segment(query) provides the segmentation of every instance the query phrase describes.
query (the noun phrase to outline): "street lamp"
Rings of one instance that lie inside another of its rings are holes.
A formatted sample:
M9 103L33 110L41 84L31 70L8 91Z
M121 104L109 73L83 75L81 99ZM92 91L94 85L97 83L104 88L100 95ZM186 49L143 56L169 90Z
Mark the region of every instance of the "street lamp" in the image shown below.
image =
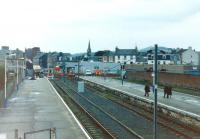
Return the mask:
M154 60L154 74L153 78L154 88L154 129L153 127L154 131L154 139L158 138L157 137L157 51L158 47L156 43L155 47Z
M62 61L62 66L63 78L64 83L66 81L65 78L65 67L66 65L63 58Z
M5 77L4 90L4 96L6 102L7 92L7 76L6 72L7 68L6 69L7 63L7 56L5 56L5 66L4 64L5 68L4 67L5 71L5 73L4 71Z

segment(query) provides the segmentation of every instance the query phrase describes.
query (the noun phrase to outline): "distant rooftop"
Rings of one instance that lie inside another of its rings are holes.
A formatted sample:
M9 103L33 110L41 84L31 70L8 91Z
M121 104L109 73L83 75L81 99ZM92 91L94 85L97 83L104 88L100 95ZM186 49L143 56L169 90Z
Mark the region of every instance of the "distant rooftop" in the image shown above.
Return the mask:
M158 51L161 50L159 51L163 51L167 53L171 53L173 51L171 50L173 49L162 46L158 46ZM154 50L154 46L150 46L142 49L140 49L140 52L147 52L151 50Z
M119 49L117 46L115 50L115 55L136 55L137 54L136 49Z

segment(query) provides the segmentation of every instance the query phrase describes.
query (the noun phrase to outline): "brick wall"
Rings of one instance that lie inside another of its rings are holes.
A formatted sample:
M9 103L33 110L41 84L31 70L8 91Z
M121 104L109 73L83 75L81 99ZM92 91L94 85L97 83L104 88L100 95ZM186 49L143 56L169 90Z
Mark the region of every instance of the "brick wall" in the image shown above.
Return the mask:
M158 82L163 85L166 84L168 84L174 86L186 88L196 89L200 89L200 76L196 75L183 74L167 73L158 73ZM142 81L145 80L152 81L153 79L151 75L153 73L149 72L128 72L128 79L131 80L138 80Z

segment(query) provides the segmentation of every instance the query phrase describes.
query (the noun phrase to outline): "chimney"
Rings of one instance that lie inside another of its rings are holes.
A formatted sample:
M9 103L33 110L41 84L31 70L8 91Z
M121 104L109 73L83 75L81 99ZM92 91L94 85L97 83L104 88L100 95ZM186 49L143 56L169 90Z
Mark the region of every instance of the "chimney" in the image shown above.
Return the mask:
M115 52L117 52L119 48L118 49L118 45L117 47L116 45Z

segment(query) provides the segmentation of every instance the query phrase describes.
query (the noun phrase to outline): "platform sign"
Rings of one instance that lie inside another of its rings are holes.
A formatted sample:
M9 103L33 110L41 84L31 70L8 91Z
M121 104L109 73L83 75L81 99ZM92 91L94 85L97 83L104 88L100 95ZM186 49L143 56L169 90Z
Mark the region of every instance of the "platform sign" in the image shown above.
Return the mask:
M78 81L78 93L83 93L84 91L84 81Z

